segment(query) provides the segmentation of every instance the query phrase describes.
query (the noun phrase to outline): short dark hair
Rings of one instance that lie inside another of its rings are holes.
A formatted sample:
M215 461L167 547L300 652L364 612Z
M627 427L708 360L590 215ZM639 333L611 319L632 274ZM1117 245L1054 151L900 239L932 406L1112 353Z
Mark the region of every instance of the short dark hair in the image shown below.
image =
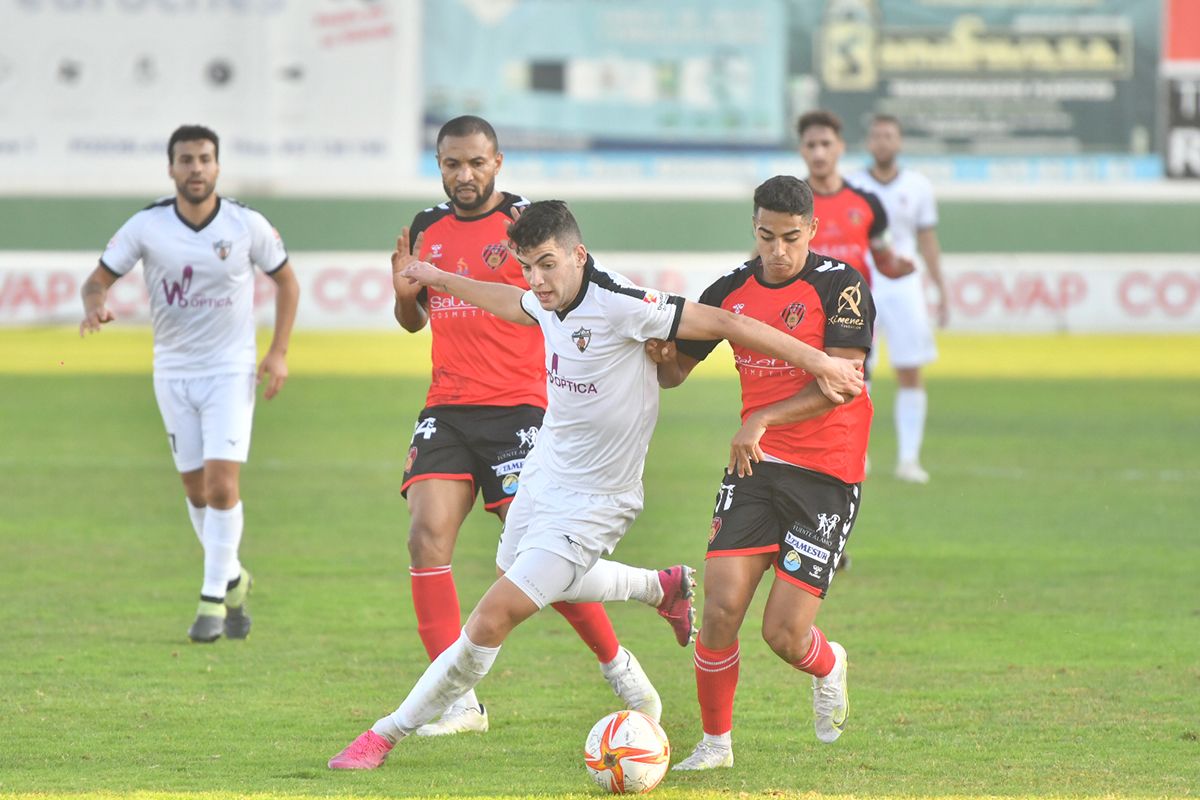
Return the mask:
M509 238L517 251L525 251L539 246L553 239L560 247L571 247L582 242L582 238L578 223L564 201L558 200L547 200L531 203L511 225L508 230Z
M212 129L199 125L182 125L171 134L168 144L168 155L169 163L173 163L174 155L173 150L176 143L180 142L205 140L213 142L214 147L214 157L219 163L219 137Z
M486 120L480 117L471 115L464 115L449 120L440 128L436 141L436 146L440 147L441 142L448 136L457 137L469 136L481 132L491 143L494 149L499 152L498 137L492 125Z
M760 184L754 192L754 210L755 214L761 209L794 215L809 217L813 215L814 203L812 191L807 183L793 176L787 175L777 175Z
M903 127L898 117L892 114L884 113L876 113L871 120L871 126L879 124L889 124L894 125L899 132L903 133Z
M833 112L822 109L818 109L807 112L799 117L796 127L797 133L802 138L807 128L819 126L830 128L840 139L842 135L842 123L839 117Z

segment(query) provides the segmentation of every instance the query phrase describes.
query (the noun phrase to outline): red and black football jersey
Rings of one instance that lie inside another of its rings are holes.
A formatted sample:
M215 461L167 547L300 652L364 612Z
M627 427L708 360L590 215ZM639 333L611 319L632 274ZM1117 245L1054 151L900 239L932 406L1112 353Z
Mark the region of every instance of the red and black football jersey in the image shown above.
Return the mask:
M871 241L883 236L888 228L888 218L881 202L876 195L843 182L841 189L831 194L822 194L814 191L814 215L818 220L817 232L809 244L810 250L851 265L862 274L870 286L870 271L867 260Z
M418 297L428 313L432 332L432 379L425 405L546 406L546 394L543 338L539 327L514 324L448 294L426 287ZM466 218L457 216L448 202L418 213L410 226L410 242L424 232L420 257L444 270L482 281L505 283L528 289L519 263L506 247L512 210L528 204L527 199L505 192L502 204L482 217Z
M780 285L765 282L760 258L756 259L722 276L705 290L699 302L756 319L820 350L836 347L871 349L875 308L864 277L847 264L812 252L798 275ZM873 408L867 392L817 418L768 428L760 442L763 452L783 462L831 475L846 483L857 483L865 477L865 461ZM814 379L809 373L789 363L737 345L732 345L742 390L742 421L754 411L794 396ZM679 350L694 359L704 360L718 341L678 341Z

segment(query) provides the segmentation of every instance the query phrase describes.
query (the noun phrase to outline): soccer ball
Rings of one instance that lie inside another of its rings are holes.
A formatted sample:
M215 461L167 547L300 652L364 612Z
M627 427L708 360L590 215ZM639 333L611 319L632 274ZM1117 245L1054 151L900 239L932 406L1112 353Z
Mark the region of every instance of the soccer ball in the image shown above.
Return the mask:
M670 748L666 734L660 725L649 716L634 710L622 710L605 716L594 725L585 741L584 760L588 771L599 786L612 793L648 793L662 780L669 766Z

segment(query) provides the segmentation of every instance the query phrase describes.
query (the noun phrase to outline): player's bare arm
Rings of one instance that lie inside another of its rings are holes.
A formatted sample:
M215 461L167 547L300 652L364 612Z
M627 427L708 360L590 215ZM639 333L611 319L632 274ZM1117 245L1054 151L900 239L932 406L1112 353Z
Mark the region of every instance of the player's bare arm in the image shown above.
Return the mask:
M79 326L80 337L84 337L88 333L96 333L100 331L103 324L113 321L115 317L106 304L108 290L115 282L117 277L102 266L98 265L85 281L81 289L81 297L85 314Z
M938 294L937 307L937 322L940 327L946 327L949 317L948 299L940 263L941 250L936 228L930 227L917 230L917 248L926 267L928 275L935 286Z
M644 346L648 356L657 366L657 372L659 387L665 389L674 388L682 384L699 361L679 352L674 342L658 339L649 339Z
M761 438L769 427L799 422L826 414L837 406L821 390L814 380L793 396L757 410L748 416L731 441L729 462L726 471L735 472L740 477L753 474L751 464L762 462L764 455L760 446ZM866 357L866 351L858 348L827 348L826 353L834 358L863 362Z
M686 300L676 338L702 340L723 339L773 357L780 358L812 375L823 393L838 405L863 392L862 361L831 357L824 352L751 318Z
M887 241L872 240L870 244L871 253L877 270L886 277L895 279L911 274L915 271L915 263L910 259L898 256Z
M396 274L396 281L404 280L450 294L509 322L526 325L538 324L524 309L521 302L525 290L508 284L478 281L445 271L427 262L415 261Z
M286 263L268 276L276 283L275 318L273 336L271 343L258 368L256 379L260 385L267 379L264 398L270 400L281 390L288 376L286 357L299 301L300 287L293 268L290 263Z
M420 284L399 278L399 273L418 260L422 245L424 232L419 233L414 242L410 238L410 229L404 226L401 236L397 238L396 248L391 255L391 263L395 296L394 314L397 321L408 332L417 332L427 324L428 316L426 310L419 301L419 295L422 288Z

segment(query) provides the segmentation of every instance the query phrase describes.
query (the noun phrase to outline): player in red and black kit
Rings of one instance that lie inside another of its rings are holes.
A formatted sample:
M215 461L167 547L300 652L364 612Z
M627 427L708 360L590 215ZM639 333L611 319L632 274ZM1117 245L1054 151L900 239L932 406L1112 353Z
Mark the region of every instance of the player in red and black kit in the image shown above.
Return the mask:
M411 516L408 541L413 599L420 636L431 660L457 640L463 622L450 563L458 532L480 491L486 508L503 520L518 489L521 469L541 426L547 399L543 338L538 328L513 324L454 297L404 280L397 280L395 315L401 326L413 333L429 324L432 330L432 382L407 454L402 487ZM508 227L529 201L494 188L503 159L493 127L480 117L462 116L445 123L437 137L437 159L448 201L419 213L398 239L392 258L394 272L409 252L445 270L479 280L505 283L527 288L520 264L508 251ZM602 674L625 703L658 719L661 713L660 698L634 656L619 643L602 603L554 603L600 660ZM488 730L487 713L472 691L455 703L440 719L416 731L421 736Z
M816 109L803 115L797 121L797 131L800 138L800 152L806 163L809 173L807 181L814 194L814 214L818 221L818 229L809 246L811 250L849 264L861 273L869 286L870 276L867 259L869 253L880 273L890 278L897 278L912 273L915 267L912 260L896 256L889 242L887 214L876 194L848 185L839 173L838 162L845 149L840 118L831 112Z
M703 618L695 649L695 671L704 735L692 754L673 768L691 770L733 766L732 714L739 667L738 631L764 571L774 566L774 578L764 613L761 633L773 651L787 663L812 676L816 737L827 743L840 736L848 713L845 650L813 624L857 515L873 406L866 392L837 407L823 396L812 376L788 363L734 345L733 352L742 387L742 426L732 440L730 460L716 499L705 568ZM722 276L703 293L699 301L762 321L832 355L863 361L871 346L874 306L864 277L844 262L809 251L817 226L810 187L793 176L776 176L757 187L753 200L757 258ZM678 341L677 345L650 343L646 350L659 364L659 381L666 389L679 384L718 343Z

